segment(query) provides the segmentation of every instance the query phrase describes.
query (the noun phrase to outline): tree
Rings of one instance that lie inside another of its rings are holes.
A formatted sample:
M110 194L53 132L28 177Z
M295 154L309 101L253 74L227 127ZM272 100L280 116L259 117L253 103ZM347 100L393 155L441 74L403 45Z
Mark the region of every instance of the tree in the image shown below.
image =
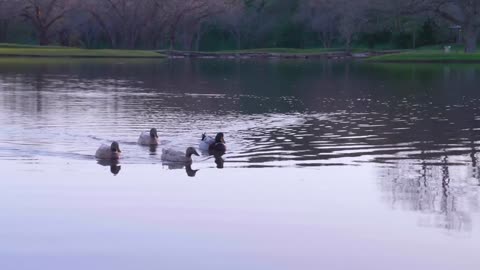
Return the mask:
M338 36L338 24L339 14L334 13L333 1L326 1L308 0L301 3L300 7L296 16L296 18L308 26L311 30L319 35L321 41L324 48L328 48L332 47L334 39Z
M21 16L31 23L35 30L40 45L48 45L52 37L56 34L52 29L63 19L67 12L71 10L75 3L75 0L25 0L24 4L22 8Z
M370 2L367 0L309 0L304 3L303 9L307 9L306 15L310 17L310 21L313 29L321 33L322 39L325 47L331 45L332 36L336 32L344 41L346 50L351 51L351 44L355 35L361 31L368 21L367 13Z
M7 41L7 36L9 28L12 23L15 19L19 12L18 6L19 2L19 0L0 0L0 42L4 42Z
M186 0L182 1L170 0L165 0L162 5L163 9L163 13L167 20L165 20L167 37L170 49L174 48L176 44L178 31L181 25L187 22L192 22L198 25L205 19L215 14L219 13L223 10L225 1L219 0Z
M100 27L108 38L113 48L135 48L142 34L146 29L149 23L151 23L155 17L159 15L160 7L160 0L92 0L83 2L83 9L87 10L93 19ZM91 26L88 30L92 30Z
M434 12L450 22L458 25L462 27L465 49L465 53L472 53L476 52L478 36L480 29L480 0L433 0L433 3L429 5Z

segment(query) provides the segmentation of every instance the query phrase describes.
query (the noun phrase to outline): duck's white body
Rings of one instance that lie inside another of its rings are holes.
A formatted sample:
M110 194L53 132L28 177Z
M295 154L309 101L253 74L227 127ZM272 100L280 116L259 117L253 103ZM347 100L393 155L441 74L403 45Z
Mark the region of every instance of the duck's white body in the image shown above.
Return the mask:
M186 153L184 152L174 150L170 149L162 149L162 154L161 159L164 161L170 162L183 163L187 164L192 163L192 159L191 157L193 154L198 156L198 154L193 148L189 148Z
M112 160L116 160L120 158L121 153L116 151L112 151L112 150L110 145L102 144L97 150L95 156L98 159L108 160L108 159Z
M149 131L146 131L141 133L138 140L138 144L143 145L158 145L158 138L154 137L153 139Z
M208 151L210 146L211 145L215 143L215 138L208 136L206 136L200 141L199 148L202 151Z

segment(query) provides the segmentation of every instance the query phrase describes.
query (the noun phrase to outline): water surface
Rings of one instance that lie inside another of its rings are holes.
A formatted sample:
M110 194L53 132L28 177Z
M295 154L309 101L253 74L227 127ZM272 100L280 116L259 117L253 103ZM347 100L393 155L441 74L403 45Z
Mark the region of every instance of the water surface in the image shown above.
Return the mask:
M417 65L373 64L360 62L133 60L55 60L1 59L0 64L0 208L0 268L6 269L291 269L477 269L479 264L475 253L480 242L480 187L479 154L480 120L479 65ZM220 159L203 154L189 167L161 162L161 148L185 149L197 145L203 131L213 135L220 130L226 134L228 153ZM117 164L98 162L93 156L98 145L118 140L125 157ZM158 129L162 144L158 149L136 145L138 134L153 127Z

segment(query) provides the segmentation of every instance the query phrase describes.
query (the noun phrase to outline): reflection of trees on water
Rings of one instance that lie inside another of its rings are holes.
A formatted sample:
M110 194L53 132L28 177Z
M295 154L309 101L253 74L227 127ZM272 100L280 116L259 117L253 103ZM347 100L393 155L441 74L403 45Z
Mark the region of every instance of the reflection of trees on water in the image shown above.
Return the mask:
M470 231L472 227L472 214L479 211L480 196L478 190L474 185L478 185L478 171L476 150L472 154L472 164L457 164L454 158L445 155L440 158L433 158L424 151L419 155L419 160L400 160L382 168L379 179L381 188L384 193L384 199L395 209L414 211L424 214L420 221L420 225L440 228L450 231ZM475 184L471 181L475 178Z

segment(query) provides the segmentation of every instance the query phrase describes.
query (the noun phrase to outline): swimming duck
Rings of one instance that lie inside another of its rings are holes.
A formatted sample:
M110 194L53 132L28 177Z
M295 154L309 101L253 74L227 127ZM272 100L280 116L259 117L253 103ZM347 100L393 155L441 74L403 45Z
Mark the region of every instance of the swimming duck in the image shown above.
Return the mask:
M157 129L153 128L149 131L150 132L146 131L141 133L138 140L138 144L143 145L158 145L158 138Z
M218 133L215 138L215 142L209 146L209 152L211 153L218 154L222 153L221 155L226 152L226 147L223 133Z
M223 133L218 133L215 138L208 136L204 133L202 136L202 139L199 146L200 150L205 151L210 151L225 152L226 150L225 142Z
M98 159L106 159L115 160L120 158L121 152L118 142L113 142L110 146L105 144L102 144L97 150L95 156Z
M184 154L183 152L170 149L162 149L162 154L161 159L164 161L175 162L189 164L187 163L192 163L192 155L194 155L199 156L198 152L193 147L189 147Z

